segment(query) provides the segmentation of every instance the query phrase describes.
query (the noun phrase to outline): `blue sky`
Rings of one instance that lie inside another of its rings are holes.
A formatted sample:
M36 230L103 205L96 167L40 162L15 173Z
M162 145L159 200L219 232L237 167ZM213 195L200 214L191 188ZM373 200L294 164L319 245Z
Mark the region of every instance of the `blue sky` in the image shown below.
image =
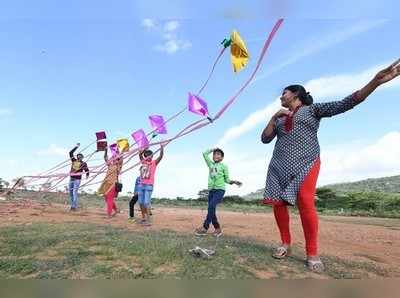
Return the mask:
M218 122L168 146L164 160L158 171L156 196L194 196L199 189L206 187L207 171L201 158L201 151L219 144L226 150L226 161L234 177L246 183L242 189L230 188L229 193L246 193L262 187L273 145L261 145L259 135L274 108L273 104L285 85L299 82L308 86L316 101L339 99L364 84L380 66L400 57L399 44L396 39L400 28L400 22L394 14L400 7L393 0L378 4L371 1L355 1L350 5L343 1L334 1L326 7L316 1L300 6L288 0L278 7L270 2L255 1L252 5L245 5L243 1L222 1L217 5L209 1L196 4L186 1L114 1L10 1L0 6L0 28L0 124L3 142L0 151L0 176L6 179L39 172L63 160L63 153L77 142L88 144L93 140L95 131L105 129L110 139L129 136L132 131L140 128L149 129L148 114L163 114L166 118L186 105L187 92L198 90L206 78L223 39L234 29L238 30L246 42L252 57L248 67L237 75L232 72L228 52L223 58L203 95L208 102L211 113L219 109L250 75L265 39L278 17L286 18L272 45L254 82ZM322 122L320 132L323 164L320 179L321 184L400 173L397 148L400 144L398 111L400 86L398 79L392 86L378 90L365 103L347 114ZM171 133L197 119L196 115L188 113L167 127ZM136 172L124 175L126 190L131 190Z

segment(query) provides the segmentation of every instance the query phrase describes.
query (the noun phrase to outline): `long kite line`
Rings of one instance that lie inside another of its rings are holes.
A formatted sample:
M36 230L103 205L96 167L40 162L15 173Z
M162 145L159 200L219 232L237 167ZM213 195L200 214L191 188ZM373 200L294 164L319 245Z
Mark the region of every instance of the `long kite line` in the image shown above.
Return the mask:
M151 140L160 132L160 128L165 128L166 124L176 119L184 113L187 109L186 107L176 113L165 121L161 118L162 122L153 127L153 130L148 133L141 136L146 142L142 143L142 139L135 139L135 145L129 146L120 152L115 152L112 147L113 158L122 157L125 161L125 166L144 148L163 144L162 145L166 146L175 140L211 124L218 120L235 101L251 82L254 78L260 67L273 39L283 22L283 19L279 19L275 24L264 44L254 69L250 76L241 87L233 96L229 98L219 111L212 117L208 113L207 104L199 96L208 84L220 59L228 46L231 46L231 56L232 62L235 72L239 70L245 66L249 57L244 43L236 31L233 32L230 40L224 40L224 46L215 60L206 81L199 90L196 95L189 94L189 110L205 117L190 124L184 128L171 138L155 142L148 142L146 137L151 136ZM69 159L37 175L31 176L23 176L30 179L24 182L24 186L31 185L35 181L43 179L47 179L45 184L53 184L46 189L50 191L57 188L66 178L72 175L69 173L55 173L69 166L70 161ZM107 163L103 163L89 168L92 175L85 183L80 186L82 188L98 184L102 181L93 182L98 176L105 173L107 169ZM121 174L126 173L141 164L137 162L131 166L123 170ZM79 152L83 152L99 141L94 141ZM85 161L88 162L98 150L90 153ZM43 185L38 183L36 186ZM114 144L115 148L118 145Z

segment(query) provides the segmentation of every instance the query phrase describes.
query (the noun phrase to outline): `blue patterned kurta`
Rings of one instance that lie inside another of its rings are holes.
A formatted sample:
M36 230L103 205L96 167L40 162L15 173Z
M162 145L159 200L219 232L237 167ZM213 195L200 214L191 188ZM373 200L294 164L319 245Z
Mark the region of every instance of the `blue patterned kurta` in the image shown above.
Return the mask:
M297 196L299 189L310 170L320 155L320 148L317 135L321 118L333 116L347 111L351 109L360 102L356 100L354 95L350 95L342 100L338 101L322 103L317 103L307 106L302 106L295 114L293 120L294 125L292 130L288 132L285 129L285 121L286 117L281 117L277 119L273 136L268 139L268 143L272 141L276 135L277 139L271 161L268 170L264 198L273 201L279 201L283 200L292 205L296 205Z

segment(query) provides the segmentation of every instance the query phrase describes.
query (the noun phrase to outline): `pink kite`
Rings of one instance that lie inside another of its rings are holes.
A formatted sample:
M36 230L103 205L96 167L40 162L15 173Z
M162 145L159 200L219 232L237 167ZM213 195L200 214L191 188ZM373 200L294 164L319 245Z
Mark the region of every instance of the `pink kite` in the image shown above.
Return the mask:
M167 132L166 125L165 127L165 122L162 116L158 115L151 115L153 116L149 116L150 123L155 132L159 134L166 134Z
M132 133L132 137L138 146L139 148L143 149L148 147L149 146L149 142L143 129L141 129Z
M194 95L189 92L188 101L188 107L189 111L202 116L208 116L208 110L207 103L202 99L198 96Z
M106 138L106 133L103 131L98 132L96 133L96 137L98 141L101 140L107 139Z
M119 153L118 146L115 142L114 144L110 145L110 149L112 153L113 158L114 157L118 155Z

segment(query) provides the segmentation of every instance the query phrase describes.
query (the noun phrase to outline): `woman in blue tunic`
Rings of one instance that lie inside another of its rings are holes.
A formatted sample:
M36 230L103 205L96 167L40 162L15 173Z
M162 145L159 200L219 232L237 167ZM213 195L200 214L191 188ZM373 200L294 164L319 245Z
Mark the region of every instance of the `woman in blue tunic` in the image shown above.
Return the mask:
M273 116L262 133L261 138L262 143L267 144L277 137L272 158L269 165L264 196L264 203L272 205L277 224L279 229L282 243L273 253L274 258L284 258L290 254L291 239L289 227L289 220L288 205L297 205L300 215L306 242L307 265L310 270L317 272L323 271L324 267L318 255L318 218L315 206L315 194L320 165L320 149L317 134L321 118L336 116L351 109L363 101L379 86L397 77L400 73L400 59L393 64L377 73L373 79L364 87L343 99L339 101L319 103L313 103L313 97L300 85L292 85L285 88L281 97L282 109Z

